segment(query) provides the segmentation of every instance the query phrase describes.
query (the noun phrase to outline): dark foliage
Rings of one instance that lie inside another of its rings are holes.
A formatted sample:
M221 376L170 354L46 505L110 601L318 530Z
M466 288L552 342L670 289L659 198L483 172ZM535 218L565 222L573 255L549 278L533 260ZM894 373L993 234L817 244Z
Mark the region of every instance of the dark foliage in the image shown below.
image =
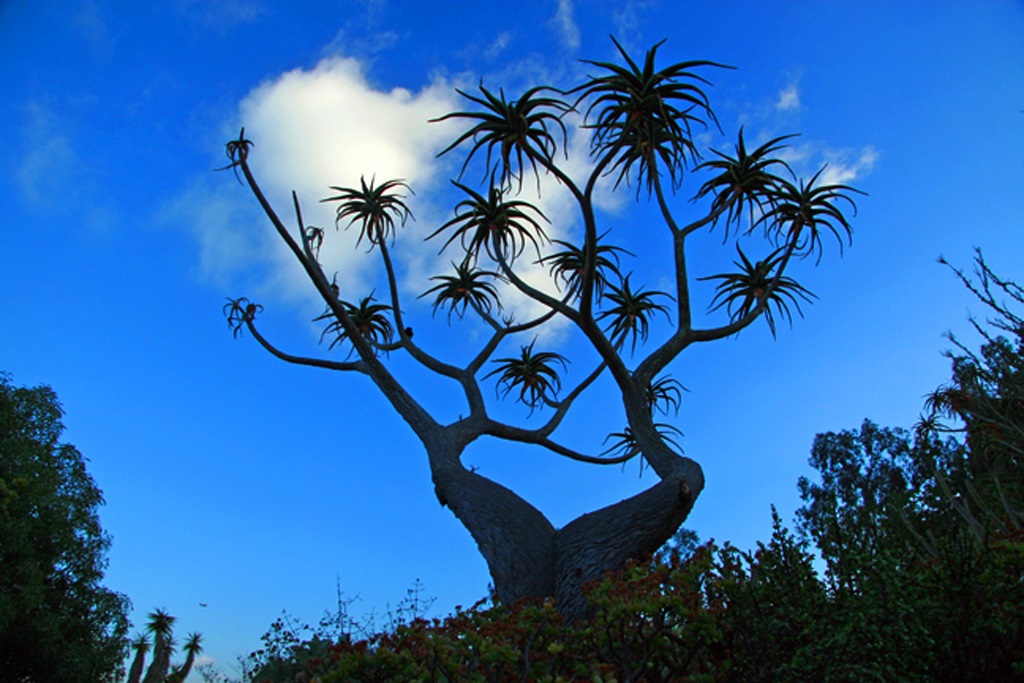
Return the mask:
M86 469L86 460L73 445L60 443L62 410L54 392L49 387L15 388L6 376L0 373L0 680L45 683L119 680L126 647L128 598L101 586L110 540L100 526L97 509L103 502L102 495Z
M859 429L817 435L810 460L818 477L798 482L804 505L798 512L798 534L787 530L773 510L773 536L750 553L712 542L697 546L696 535L685 530L650 562L636 562L587 587L595 616L588 622L566 623L550 601L463 610L441 620L410 619L380 633L290 640L256 681L650 681L766 683L816 681L982 682L1024 680L1024 510L1020 487L1024 426L1020 403L1024 362L1024 323L993 294L997 290L1024 304L1016 285L997 279L978 256L977 283L957 273L998 315L986 325L976 324L985 341L977 353L957 343L951 381L928 400L929 413L913 431L882 428L866 420ZM650 409L679 407L679 385L665 379L651 387ZM963 443L948 433L963 433Z

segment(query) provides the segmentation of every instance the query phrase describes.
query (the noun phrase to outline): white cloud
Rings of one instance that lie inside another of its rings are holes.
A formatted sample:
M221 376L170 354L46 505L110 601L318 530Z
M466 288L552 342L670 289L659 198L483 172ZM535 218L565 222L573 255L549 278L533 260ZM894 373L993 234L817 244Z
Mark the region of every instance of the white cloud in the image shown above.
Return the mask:
M791 83L783 88L779 93L776 99L775 107L777 111L783 112L787 112L799 110L801 105L799 89L797 83Z
M559 33L564 46L571 51L577 50L580 45L580 32L575 22L573 14L573 4L572 0L558 0L558 6L554 19L554 23Z
M873 146L866 146L858 152L848 150L828 152L825 155L827 165L819 181L824 184L849 184L870 173L880 156Z
M454 94L446 84L437 82L415 93L400 88L387 92L374 88L367 80L358 61L333 57L323 60L313 70L293 70L257 87L240 103L238 117L255 144L250 159L258 179L288 226L295 226L290 195L293 188L301 200L305 224L329 228L334 224L334 208L318 201L332 193L329 186L357 187L363 175L368 180L404 179L419 195L409 197L415 213L430 215L429 194L440 184L441 164L433 157L450 135L450 126L427 123L454 107ZM370 272L378 263L377 257L355 247L356 233L328 231L321 257L328 273L339 272L338 281L349 291L368 288ZM219 271L234 265L237 239L223 237L223 220L232 210L215 202L203 227L204 267ZM287 298L309 294L310 286L282 244L272 251L274 286ZM240 190L241 200L255 202ZM252 252L253 243L247 242L246 253ZM218 231L214 237L205 234L212 230Z
M831 148L816 142L807 142L789 146L779 152L778 156L789 165L797 176L806 180L821 170L821 175L817 182L821 184L849 184L866 176L872 171L878 159L879 155L874 146L868 145L858 150L851 148Z
M378 255L355 246L357 231L334 231L334 206L318 201L332 193L330 186L357 186L361 178L404 179L416 194L407 197L416 219L400 233L394 251L407 307L429 286L429 275L448 272L450 262L460 260L457 244L438 255L444 237L424 243L423 238L447 220L460 196L447 181L459 171L464 148L439 160L434 156L464 130L465 122L429 123L430 119L467 107L448 82L438 80L416 92L400 89L384 90L369 83L360 60L331 56L309 70L295 69L255 87L238 105L237 119L255 145L249 157L258 181L288 227L298 233L290 196L293 188L301 200L304 223L328 229L320 259L329 278L336 272L345 297L353 300L375 290L378 298L384 296ZM258 277L252 296L316 307L314 290L247 190L226 173L220 186L210 189L208 179L187 190L178 201L166 208L171 216L191 226L200 245L200 265L203 275L233 289ZM539 196L535 179L528 173L518 198L534 202L552 222L544 227L550 238L578 241L579 212L572 195L551 176L541 174ZM587 133L567 118L569 159L559 154L559 165L572 177L582 183L591 168ZM529 265L536 256L527 252L516 266L526 281L553 294L546 268ZM628 191L610 192L609 182L600 182L594 198L599 209L616 212L630 197ZM507 311L522 321L543 312L539 306L509 292ZM462 181L478 190L479 168L470 169Z

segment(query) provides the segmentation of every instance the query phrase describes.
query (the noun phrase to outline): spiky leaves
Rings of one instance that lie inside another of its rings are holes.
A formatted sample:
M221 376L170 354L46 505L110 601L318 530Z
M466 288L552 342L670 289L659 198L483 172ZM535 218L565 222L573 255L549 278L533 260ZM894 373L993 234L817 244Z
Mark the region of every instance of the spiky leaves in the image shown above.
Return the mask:
M682 392L688 390L680 383L669 375L654 380L645 387L645 398L649 412L653 415L656 411L668 416L670 410L675 416L681 406Z
M598 320L609 319L605 330L614 345L620 349L629 339L631 354L635 349L637 341L646 341L649 334L651 321L657 312L669 317L667 307L657 302L656 297L672 298L667 294L659 291L647 291L641 288L634 291L630 283L630 276L626 276L619 285L610 285L604 299L611 305L596 316Z
M775 172L776 168L791 173L789 166L775 154L786 147L784 143L795 135L780 136L767 141L752 152L747 151L741 127L733 157L716 150L711 150L718 158L703 162L698 168L718 172L715 176L704 183L696 195L697 199L710 194L714 197L711 207L712 214L726 213L726 240L728 237L728 226L739 221L746 212L751 228L756 222L755 212L760 213L775 195L779 180Z
M346 301L341 301L347 316L360 336L376 348L390 344L394 337L394 327L391 320L391 306L375 302L375 298L371 295L362 298L356 305ZM336 318L333 312L328 310L313 321L331 320L320 336L321 342L327 337L332 337L328 348L332 349L337 345L351 339L350 336L340 319Z
M173 626L176 618L161 609L156 609L148 615L147 631L154 635L153 659L147 671L142 683L161 683L166 677L170 664L170 657L173 651L174 645L172 638Z
M449 322L453 311L461 319L468 306L488 316L493 308L501 308L498 292L492 281L501 278L496 272L476 269L466 259L459 264L452 264L455 269L455 275L442 275L430 277L431 281L438 281L438 284L425 291L420 297L435 294L432 311L435 315L439 307L447 308Z
M481 97L457 90L464 98L481 106L482 111L467 111L451 113L433 120L468 119L473 125L437 156L443 155L469 140L472 145L459 174L461 178L473 157L482 149L486 150L485 177L490 177L500 188L511 190L513 180L521 190L525 170L528 164L539 180L537 162L552 162L558 146L554 132L560 129L563 149L566 144L566 129L560 117L572 108L560 99L540 96L551 88L541 87L531 88L516 100L507 100L502 89L496 95L480 85Z
M228 299L228 303L224 305L222 310L232 331L233 337L237 338L241 334L242 326L255 320L256 315L263 311L263 306L250 301L247 298L243 297L238 299Z
M678 413L681 403L682 391L686 390L678 381L668 376L654 380L645 387L644 395L648 412L652 417L659 412L667 416L670 412L674 415ZM635 455L641 450L631 427L627 426L620 432L613 432L606 437L605 442L612 442L602 454L609 455L614 454L618 456ZM682 450L675 437L682 436L682 432L671 424L657 422L653 425L661 439L678 450Z
M442 247L441 252L458 238L468 260L475 262L483 251L494 261L510 264L521 255L528 243L540 254L540 242L547 241L547 236L537 218L547 221L543 213L528 201L508 199L499 187L492 187L486 197L466 186L453 181L454 185L469 196L455 206L455 216L427 237L431 239L450 229L451 233Z
M548 266L550 275L560 289L574 296L579 296L585 279L587 255L586 246L580 247L561 240L552 241L564 249L540 258L538 263ZM609 276L614 275L617 279L621 279L620 266L618 252L630 253L621 248L598 243L595 253L594 264L594 287L599 299L610 283Z
M340 202L336 211L336 226L347 219L346 228L357 223L360 230L357 245L365 238L370 244L370 249L385 242L390 238L393 242L396 224L403 225L413 215L405 202L405 195L399 191L403 188L411 192L407 184L394 178L376 186L374 179L367 183L364 177L360 177L360 188L352 188L331 186L338 194L320 201L325 202Z
M774 338L776 334L776 315L792 323L792 309L802 316L800 301L810 303L816 296L791 278L779 275L777 271L784 257L785 247L781 247L770 254L763 260L752 263L737 245L740 261L733 261L739 272L718 274L701 278L701 280L717 280L716 293L709 306L709 311L718 310L724 306L731 320L735 321L743 318L763 304L763 314Z
M183 647L184 652L186 653L186 661L174 669L166 679L167 683L183 683L187 678L194 664L197 655L202 652L202 635L198 633L192 632L188 637Z
M553 403L561 386L561 380L556 366L566 367L567 359L558 353L550 352L534 352L532 343L521 348L520 356L498 359L493 362L499 366L484 377L498 376L498 391L504 397L513 392L517 392L516 400L528 406L532 410L546 403Z
M829 184L819 185L818 181L824 171L824 166L808 181L801 180L795 183L779 179L770 201L770 206L757 223L764 225L767 232L780 244L791 244L795 256L807 257L817 253L817 263L823 254L822 235L829 231L837 240L842 254L844 238L849 243L852 237L852 228L843 210L844 203L856 215L856 205L851 196L852 193L865 194L855 188L841 184Z
M130 643L130 648L135 653L129 670L128 683L140 683L145 663L145 657L150 648L150 642L147 634L136 634L136 636Z
M245 128L242 127L238 138L230 141L226 144L225 152L230 162L227 166L216 169L221 170L232 169L237 179L241 180L238 176L238 167L247 159L249 151L255 144L253 141L245 138Z
M608 173L617 172L616 185L635 176L639 191L642 183L652 190L656 174L661 172L655 165L660 162L676 187L681 181L683 171L700 156L693 139L693 125L707 126L708 122L717 122L702 87L710 83L694 71L701 67L722 65L707 61L686 61L658 69L655 65L657 51L664 41L647 51L642 68L612 38L627 65L604 62L586 61L605 73L591 78L571 92L579 92L581 100L591 99L586 111L587 127L593 129L592 154L608 166Z

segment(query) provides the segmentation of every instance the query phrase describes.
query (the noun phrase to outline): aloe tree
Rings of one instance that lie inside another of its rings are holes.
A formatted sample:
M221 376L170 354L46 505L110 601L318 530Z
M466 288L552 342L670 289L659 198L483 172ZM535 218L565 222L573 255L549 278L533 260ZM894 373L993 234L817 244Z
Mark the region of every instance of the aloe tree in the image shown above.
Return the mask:
M318 260L324 231L303 222L298 196L293 192L296 231L289 228L261 189L249 160L253 143L242 133L227 145L229 166L246 184L324 303L325 338L348 354L343 359L280 351L256 326L263 307L245 298L230 299L224 310L235 336L247 329L267 351L287 362L369 377L424 445L438 502L449 508L474 537L489 567L500 601L553 596L565 616L582 617L590 611L581 591L583 584L661 546L685 520L705 484L701 465L681 453L678 428L656 419L679 408L680 386L666 374L671 363L690 347L731 337L763 318L772 330L813 296L790 276L790 265L808 258L817 266L830 235L842 245L850 240L855 188L823 183L820 172L805 182L779 156L789 137L775 138L749 151L741 131L733 155L712 150L713 158L703 162L697 134L718 124L705 91L708 72L725 67L705 60L658 66L657 44L637 63L616 43L622 63L586 62L595 73L570 90L533 87L514 100L480 87L480 95L461 92L471 107L441 118L466 124L463 130L441 154L466 153L455 187L461 194L452 218L427 234L455 253L454 274L432 277L433 311L456 312L456 323L473 317L489 331L467 363L454 363L415 340L407 320L418 313L402 300L391 247L398 231L412 216L403 180L334 188L339 226L353 226L381 261L386 290L382 300L343 293ZM463 464L462 455L469 444L486 437L543 448L554 456L597 465L613 465L639 458L660 480L644 492L583 516L557 530L539 510L511 490ZM636 200L654 202L663 231L644 235L672 254L671 288L665 293L638 284L642 276L623 267L628 252L599 231L595 192L605 177L611 185L635 188ZM687 249L691 235L718 230L728 239L760 243L767 256L752 261L741 249L738 270L709 276L718 285L704 326L695 321ZM567 443L556 434L577 398L604 376L618 389L626 424L603 453ZM575 203L583 236L578 242L547 242L545 215L520 194L527 175L554 177ZM391 371L397 352L460 387L466 405L459 420L444 424ZM572 366L559 352L537 349L539 328L557 317L566 320L590 349L587 367ZM590 135L590 162L584 177L573 178L559 161L569 153L567 128L577 125ZM541 313L516 321L500 297L509 288L533 301ZM490 404L503 399L521 402L530 412L521 424L494 418ZM704 176L693 203L675 200L685 175ZM478 191L461 182L474 161L485 186ZM686 221L680 207L705 207ZM551 287L532 286L546 269Z
M174 646L173 637L173 626L176 618L172 616L162 609L156 609L148 615L147 631L153 634L154 641L153 648L153 657L142 683L164 683L170 667L170 658L173 653Z
M140 683L145 663L145 657L149 650L150 646L150 642L147 633L136 634L136 637L130 642L130 648L135 653L129 670L128 683Z
M186 653L186 660L180 665L176 667L166 679L167 683L183 683L187 678L194 664L196 656L202 651L202 635L198 633L192 632L188 637L183 647L184 652Z

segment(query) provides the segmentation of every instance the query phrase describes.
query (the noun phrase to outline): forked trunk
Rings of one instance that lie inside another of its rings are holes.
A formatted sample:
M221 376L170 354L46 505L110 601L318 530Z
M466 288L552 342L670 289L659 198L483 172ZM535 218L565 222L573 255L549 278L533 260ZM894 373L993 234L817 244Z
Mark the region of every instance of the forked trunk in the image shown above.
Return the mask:
M703 483L697 467L698 481L690 482L676 476L666 478L644 492L594 512L583 515L557 531L542 513L509 489L461 465L458 452L449 445L435 443L429 448L436 494L441 504L449 507L475 539L488 565L498 600L507 604L526 598L555 598L559 612L567 619L586 619L592 612L583 591L584 585L624 566L629 559L637 559L654 552L672 536L689 513Z

